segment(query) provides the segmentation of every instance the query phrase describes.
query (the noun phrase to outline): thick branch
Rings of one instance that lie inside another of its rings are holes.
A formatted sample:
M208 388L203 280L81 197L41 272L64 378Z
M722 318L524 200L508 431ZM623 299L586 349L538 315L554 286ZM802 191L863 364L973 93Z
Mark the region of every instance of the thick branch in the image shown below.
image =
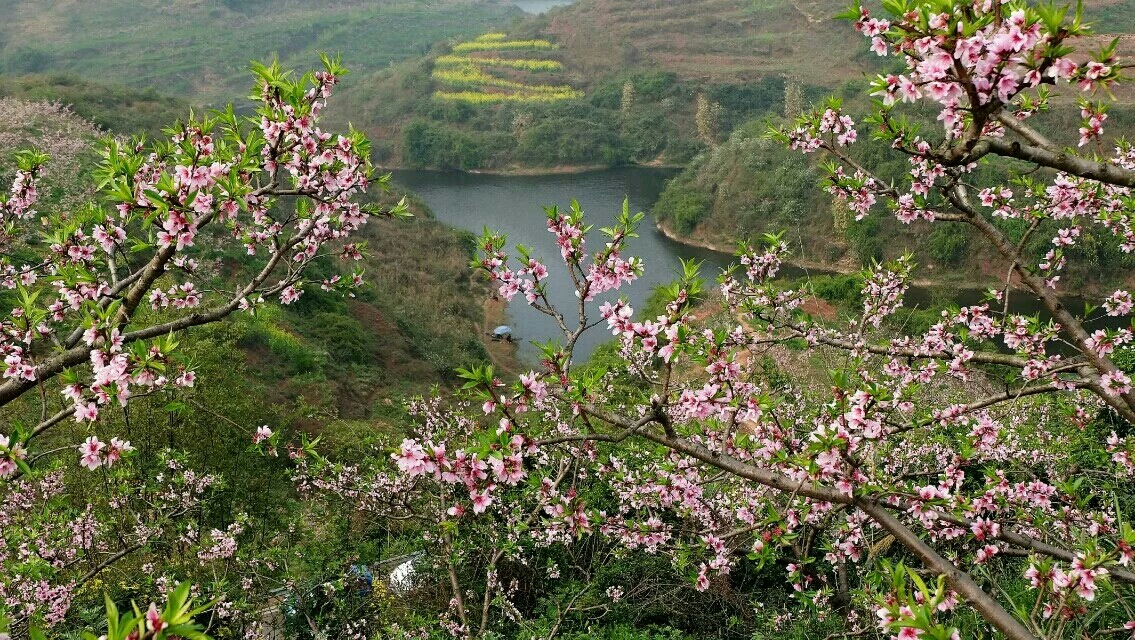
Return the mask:
M968 574L940 555L929 545L885 508L875 503L862 499L857 499L854 503L909 551L918 557L926 567L945 577L947 583L981 613L983 618L1011 640L1035 640L1035 636L994 598L985 592Z
M1081 322L1069 312L1053 289L1047 286L1044 280L1023 267L1020 254L999 229L971 206L959 187L954 186L945 193L954 206L967 215L969 224L976 228L997 251L1014 265L1014 269L1021 281L1040 301L1052 317L1060 326L1061 331L1077 349L1083 358L1100 374L1119 371L1115 364L1105 357L1100 356L1088 345L1089 335ZM1127 421L1135 424L1135 394L1129 392L1122 397L1106 392L1097 392L1100 398L1119 413Z
M1031 144L1046 150L1059 153L1059 147L1054 143L1042 134L1024 123L1011 114L1008 114L1003 111L997 115L997 121L1008 129L1012 131L1023 138Z
M1118 186L1135 187L1135 171L1129 170L1108 162L1092 161L1061 151L1055 151L1040 146L995 138L983 138L969 149L969 145L956 147L939 158L945 165L952 166L972 163L990 153L1033 163L1040 166L1062 171L1069 174Z

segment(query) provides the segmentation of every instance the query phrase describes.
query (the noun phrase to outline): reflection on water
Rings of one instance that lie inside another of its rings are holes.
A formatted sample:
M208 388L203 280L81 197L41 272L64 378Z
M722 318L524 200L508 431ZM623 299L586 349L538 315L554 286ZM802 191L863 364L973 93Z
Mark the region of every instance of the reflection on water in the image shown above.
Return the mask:
M530 14L541 14L552 8L572 4L573 0L514 0L514 4L523 11Z
M394 180L419 194L442 222L480 234L485 227L508 234L510 252L516 244L523 244L548 265L552 277L548 289L551 302L567 314L571 329L577 303L571 283L562 266L553 235L547 231L544 206L557 205L566 209L573 197L579 200L595 230L588 236L588 249L593 249L601 239L598 229L608 225L620 211L624 197L628 198L632 212L650 210L673 171L640 167L627 167L579 174L536 176L507 176L427 171L394 171ZM656 285L672 281L679 269L679 258L704 260L702 274L712 283L720 269L733 261L732 256L674 242L660 233L647 216L630 245L630 254L642 258L646 268L643 278L594 302L594 309L603 301L625 296L636 309L640 308ZM534 364L540 353L531 343L563 338L555 321L528 306L520 295L509 306L509 323L520 343L520 358ZM937 306L945 293L959 306L979 304L984 294L976 289L933 290L911 286L905 298L905 308ZM585 333L576 345L575 361L585 360L599 344L612 338L600 326ZM1037 301L1022 292L1011 297L1013 312L1046 316ZM789 278L807 275L802 269L784 268L781 273ZM1066 305L1075 311L1084 308L1081 300L1067 299Z

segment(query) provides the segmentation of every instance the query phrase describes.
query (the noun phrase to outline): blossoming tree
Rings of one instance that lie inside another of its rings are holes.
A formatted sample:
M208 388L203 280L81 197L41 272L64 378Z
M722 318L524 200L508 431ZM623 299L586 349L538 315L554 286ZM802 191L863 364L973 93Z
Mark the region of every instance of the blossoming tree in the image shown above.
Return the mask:
M1095 328L1100 316L1129 323L1134 298L1121 289L1080 313L1064 306L1059 278L1078 240L1090 229L1110 233L1124 250L1135 248L1131 222L1135 150L1105 137L1107 102L1098 96L1121 80L1114 44L1086 54L1072 48L1089 34L1078 14L1049 6L952 0L886 0L882 19L856 6L848 16L881 56L897 56L906 71L877 79L873 131L911 161L908 181L886 182L856 159L857 124L835 101L775 133L789 147L831 155L831 190L862 217L885 204L902 223L967 224L1005 259L1007 278L982 304L946 311L925 333L903 334L894 322L914 266L908 257L871 268L864 278L862 309L847 325L813 320L801 308L811 293L774 282L789 247L775 235L740 251L739 264L719 279L723 312L710 318L694 304L707 295L695 265L687 263L661 314L641 319L625 301L596 301L637 278L645 266L628 254L640 219L625 208L598 246L579 206L548 211L548 226L579 298L574 309L557 309L548 301L548 266L523 248L510 257L503 236L486 234L476 264L508 299L519 295L560 325L564 341L545 345L541 368L506 384L486 365L465 370L462 403L413 403L414 431L366 465L332 464L291 446L299 488L343 499L370 517L414 521L450 596L439 622L453 635L475 637L524 626L504 566L521 566L539 550L585 538L616 550L666 555L696 590L711 591L745 563L782 567L802 603L818 617L843 619L845 635L942 639L994 635L1015 639L1078 637L1134 631L1135 531L1129 524L1135 394L1125 363L1131 327ZM66 421L88 426L142 394L195 382L192 367L177 358L175 333L277 297L286 304L300 295L304 266L329 250L352 258L361 248L349 238L369 212L351 198L371 179L362 136L322 134L314 119L341 70L328 60L324 71L296 81L274 68L261 68L261 120L251 129L232 113L192 121L149 149L108 143L99 176L110 204L45 219L46 241L30 237L39 155L25 154L4 213L7 283L15 301L4 323L6 369L0 397L11 424L0 443L6 491L4 565L19 569L0 580L9 616L19 623L57 620L84 574L73 576L73 553L111 563L161 527L136 527L125 540L92 522L45 523L34 502L54 495L48 474L29 473L29 450L43 433ZM132 453L129 441L91 435L66 449L87 469L104 471ZM572 354L582 332L607 329L620 343L617 365L581 367ZM824 383L760 357L800 343L827 360L832 371ZM208 273L211 249L235 241L255 259L237 285ZM1035 122L1066 103L1050 86L1078 95L1083 123L1073 141ZM634 584L564 596L555 623L539 635L554 636L567 612L628 597ZM179 500L196 494L197 476L156 491L160 508L131 522L179 517ZM184 619L183 594L169 619L155 607L129 622L151 636ZM231 532L215 532L201 551L203 561L232 553ZM932 104L942 128L900 114L903 103ZM1013 297L1035 296L1048 312L1043 319L1014 312ZM1040 233L1051 238L1051 251L1040 261L1028 259L1024 245ZM987 184L975 174L980 164L1003 166L1004 181ZM272 432L255 431L257 446L276 448Z
M355 234L371 215L404 216L405 206L382 208L359 198L370 186L385 189L385 178L373 175L366 138L355 130L336 135L318 127L320 112L345 69L326 56L321 70L298 77L278 66L255 65L257 117L247 119L229 110L177 123L164 141L106 139L95 174L99 185L98 201L45 213L37 212L37 181L49 158L36 151L21 152L10 193L0 199L2 226L0 259L5 315L0 321L0 351L6 363L0 388L0 525L0 629L26 633L30 625L50 626L63 618L77 589L123 558L168 536L168 545L194 547L202 564L232 557L240 527L199 533L170 524L194 511L216 478L190 470L173 454L163 454L160 473L138 478L117 473L134 449L125 434L102 436L94 430L109 415L123 415L132 400L197 383L193 363L179 351L179 333L273 301L291 304L308 285L348 292L363 282L358 269L314 283L304 281L307 265L328 255L358 261L366 247ZM135 620L141 627L133 637L194 636L199 630L185 626L188 595L168 584L170 618L153 609L121 627L125 638ZM64 452L101 482L85 510L75 508L59 470L50 462ZM61 439L48 436L65 424L75 425ZM37 451L38 443L49 438L56 448ZM109 509L109 518L94 509L96 503Z
M1131 339L1132 294L1120 289L1080 313L1064 303L1059 279L1074 245L1087 228L1102 230L1131 252L1135 148L1104 137L1108 91L1122 79L1114 42L1089 53L1073 48L1090 34L1079 13L1048 5L982 0L886 0L881 18L856 5L848 15L879 56L897 56L906 71L878 77L872 93L881 100L868 122L875 135L909 158L909 178L897 184L882 180L855 159L856 123L836 100L774 133L793 149L830 154L830 189L862 218L885 205L901 223L967 224L1005 260L1007 276L982 304L945 311L927 332L904 336L890 320L899 310L914 266L908 257L871 268L864 278L862 312L845 326L815 321L800 309L810 293L773 283L788 248L777 236L740 251L740 266L721 275L724 319L708 324L690 309L703 288L693 264L673 287L663 315L638 319L627 302L587 303L635 278L643 266L626 254L638 220L625 211L595 250L581 211L550 209L548 225L579 298L576 310L555 309L545 295L548 267L522 248L515 262L501 236L486 235L479 264L509 300L518 294L559 323L565 341L545 346L542 367L507 385L484 368L463 372L492 426L480 435L431 429L402 443L394 458L409 488L431 486L440 557L460 557L451 540L502 505L493 522L506 527L504 552L517 554L548 540L597 535L620 547L668 554L699 590L710 589L741 563L783 561L791 584L820 615L845 617L849 634L905 638L1007 637L1018 640L1132 632L1135 538L1125 481L1135 470L1128 433L1135 420L1135 394L1122 357ZM759 356L787 343L803 344L835 363L825 386L768 367ZM466 591L454 579L450 618L459 634L480 635L491 604L508 611L508 589L493 579L490 563L479 617L470 616ZM622 364L605 369L579 368L571 354L581 332L604 326L620 341ZM601 510L578 492L563 493L562 468L577 478L599 478L608 490ZM1077 103L1084 121L1069 141L1036 120ZM926 125L899 112L903 103L932 104L939 124ZM1017 296L1034 296L1046 310L1044 318L1017 314L1010 300ZM1051 249L1040 262L1029 259L1024 246L1036 233L1051 237ZM514 486L530 487L532 512L513 509ZM1004 180L986 185L974 173L979 164L991 164Z

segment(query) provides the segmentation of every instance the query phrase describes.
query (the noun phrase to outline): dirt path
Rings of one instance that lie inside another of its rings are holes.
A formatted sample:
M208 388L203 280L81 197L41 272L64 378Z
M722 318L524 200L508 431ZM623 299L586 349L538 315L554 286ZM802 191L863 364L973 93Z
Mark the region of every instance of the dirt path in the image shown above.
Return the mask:
M486 298L483 304L483 324L480 331L480 336L499 375L504 376L515 376L522 373L520 363L517 357L518 345L514 343L491 339L492 329L503 324L507 324L507 302L500 298L491 296Z
M799 4L793 1L792 5L798 12L804 16L809 24L819 23L822 20L817 19L811 14L803 10Z

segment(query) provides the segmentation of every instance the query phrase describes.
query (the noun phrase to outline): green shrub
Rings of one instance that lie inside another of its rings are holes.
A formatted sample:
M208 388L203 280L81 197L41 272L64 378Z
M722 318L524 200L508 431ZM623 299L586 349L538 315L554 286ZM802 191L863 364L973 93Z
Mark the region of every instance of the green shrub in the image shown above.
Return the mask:
M852 222L848 227L845 234L860 264L865 266L869 265L874 261L882 261L884 256L882 239L879 237L880 229L879 216L867 216L863 220Z
M615 165L624 163L629 160L617 133L610 125L572 118L551 118L524 131L517 148L517 156L521 161L540 166L549 166L561 164L596 164Z
M862 304L862 288L863 282L861 277L853 274L816 275L810 279L812 290L818 298L837 304L856 305Z
M326 351L331 362L338 365L359 364L369 364L373 362L376 350L376 340L374 334L367 331L359 321L353 317L339 313L320 312L313 315L304 323L305 327L303 334L321 348Z
M968 236L964 227L958 224L934 224L928 239L928 252L933 259L941 263L949 265L958 265L966 255L966 250L968 242Z
M653 208L654 215L659 219L672 221L675 231L682 233L689 233L695 228L697 224L709 214L712 205L712 201L709 195L699 190L692 184L680 184L677 179L668 185Z

